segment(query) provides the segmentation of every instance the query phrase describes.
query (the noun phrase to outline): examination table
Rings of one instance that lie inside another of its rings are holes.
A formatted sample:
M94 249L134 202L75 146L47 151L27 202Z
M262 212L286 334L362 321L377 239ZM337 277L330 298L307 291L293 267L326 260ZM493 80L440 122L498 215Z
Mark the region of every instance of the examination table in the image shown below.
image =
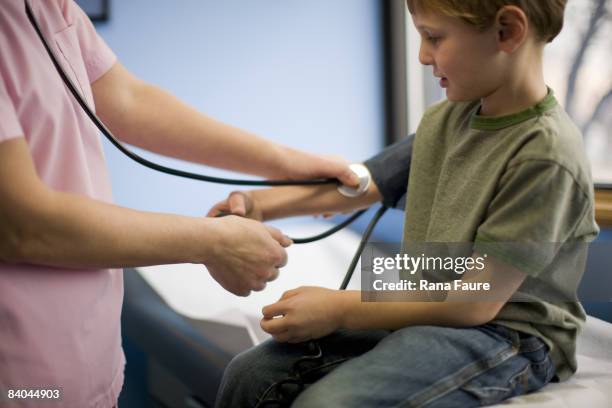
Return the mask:
M313 285L337 288L360 238L357 234L351 231L342 231L327 240L307 245L295 245L289 248L289 263L282 271L278 280L269 284L267 289L245 298L238 298L224 291L200 265L173 265L125 270L125 300L122 320L124 335L147 355L147 389L156 407L183 407L196 408L213 406L215 396L224 368L235 354L264 339L266 335L257 327L261 307L278 299L283 291L303 285ZM521 408L556 408L586 406L593 408L612 408L612 324L590 317L585 330L579 340L578 349L579 372L569 381L559 384L550 384L537 393L509 400L503 403ZM282 227L288 235L298 237L311 235L323 230L325 225L308 224ZM358 267L348 289L359 288L360 276Z

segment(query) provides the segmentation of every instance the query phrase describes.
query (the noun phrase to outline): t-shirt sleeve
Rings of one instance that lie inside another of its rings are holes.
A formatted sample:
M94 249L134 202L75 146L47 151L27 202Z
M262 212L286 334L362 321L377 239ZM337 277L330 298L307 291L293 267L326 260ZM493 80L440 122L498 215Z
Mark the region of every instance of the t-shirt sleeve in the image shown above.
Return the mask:
M19 122L17 114L12 100L7 91L4 79L0 75L0 143L16 137L23 136L24 132Z
M508 168L500 181L499 186L491 202L484 220L478 228L474 249L481 254L487 254L513 266L530 276L536 276L552 262L562 244L573 238L574 232L590 206L590 201L568 170L553 161L541 160L526 160Z
M113 52L103 39L99 36L89 18L77 4L72 0L65 0L64 9L64 15L69 24L74 24L76 29L79 45L84 62L90 84L94 82L110 69L117 59Z
M364 162L371 174L372 178L383 198L383 203L389 207L395 207L402 196L406 194L412 155L412 149L415 135L411 135L400 140Z

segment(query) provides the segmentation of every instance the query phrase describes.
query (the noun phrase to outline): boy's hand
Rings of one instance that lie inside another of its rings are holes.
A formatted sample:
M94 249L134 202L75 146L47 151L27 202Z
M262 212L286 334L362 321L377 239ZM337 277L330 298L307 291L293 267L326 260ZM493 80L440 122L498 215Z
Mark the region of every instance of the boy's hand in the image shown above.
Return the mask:
M243 192L231 192L228 198L214 205L208 212L207 216L214 217L221 213L225 213L239 216L261 221L263 221L263 212L258 203L251 192L247 191Z
M302 287L285 292L279 301L262 309L263 317L260 324L262 329L273 336L275 340L282 342L297 343L319 338L329 334L340 328L343 312L341 292L329 289L317 287Z

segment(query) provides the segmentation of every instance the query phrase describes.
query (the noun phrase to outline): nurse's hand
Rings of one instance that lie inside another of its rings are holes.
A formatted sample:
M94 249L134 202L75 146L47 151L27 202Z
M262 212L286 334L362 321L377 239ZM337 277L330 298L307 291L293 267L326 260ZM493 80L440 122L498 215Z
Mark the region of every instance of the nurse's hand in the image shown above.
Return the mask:
M291 240L276 229L256 221L233 216L209 220L216 224L213 237L211 235L209 252L204 263L212 277L225 289L239 296L248 296L252 290L257 291L263 290L268 282L277 278L281 267L285 266L287 262L287 255L284 248L292 244Z
M332 156L323 156L312 154L289 148L285 148L283 156L285 173L278 176L281 179L287 178L291 180L316 179L319 178L336 178L343 184L355 188L359 186L359 177L350 170L348 161L340 157Z

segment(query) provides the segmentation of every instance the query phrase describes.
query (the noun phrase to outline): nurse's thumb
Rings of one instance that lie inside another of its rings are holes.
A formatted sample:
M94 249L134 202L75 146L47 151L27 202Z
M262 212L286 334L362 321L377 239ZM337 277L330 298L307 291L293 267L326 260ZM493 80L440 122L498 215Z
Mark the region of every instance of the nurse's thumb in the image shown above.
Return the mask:
M273 227L269 226L266 225L266 227L271 236L284 248L288 247L293 244L293 242L289 237L285 235L279 230Z

